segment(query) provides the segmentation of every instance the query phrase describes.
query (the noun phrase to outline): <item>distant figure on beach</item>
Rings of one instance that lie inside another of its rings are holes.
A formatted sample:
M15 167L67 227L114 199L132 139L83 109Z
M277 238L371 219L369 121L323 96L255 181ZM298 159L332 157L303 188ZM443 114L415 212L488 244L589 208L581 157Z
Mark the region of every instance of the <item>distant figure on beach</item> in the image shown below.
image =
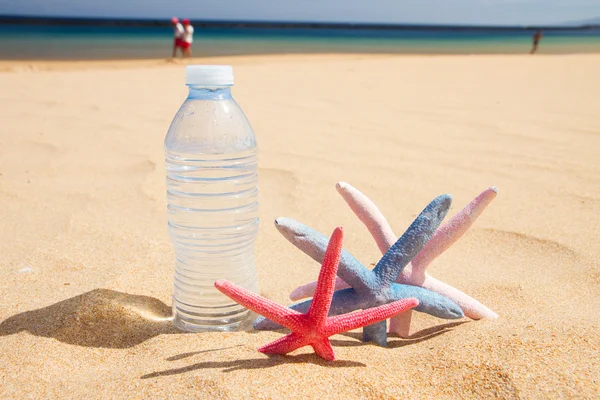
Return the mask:
M180 48L182 49L182 55L184 55L184 51L182 45L182 41L184 33L184 29L182 25L179 21L177 17L173 17L171 20L173 27L174 31L174 35L173 52L172 56L174 59L177 55L177 49Z
M531 50L530 54L534 54L537 50L537 49L539 42L543 37L542 31L538 29L534 35L532 36L533 42L533 46Z
M184 32L182 40L182 48L184 57L191 57L192 54L191 45L192 47L194 29L189 20L184 18L183 23Z

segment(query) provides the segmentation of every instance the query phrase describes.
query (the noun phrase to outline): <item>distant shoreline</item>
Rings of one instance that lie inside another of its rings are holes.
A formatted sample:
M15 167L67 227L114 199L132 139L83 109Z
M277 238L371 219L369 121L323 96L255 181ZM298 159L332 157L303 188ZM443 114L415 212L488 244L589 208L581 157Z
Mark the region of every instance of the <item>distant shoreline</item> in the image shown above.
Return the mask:
M193 19L193 25L198 28L246 28L251 29L255 28L290 29L328 29L377 30L414 30L433 31L437 30L466 31L494 31L498 32L507 31L531 31L539 29L554 31L575 31L595 29L600 29L600 25L596 24L573 26L546 26L542 25L520 26L493 26L471 25L441 25L419 24L387 24L365 23L349 23L297 22L251 21L222 21ZM83 25L88 26L122 26L157 27L170 25L170 20L146 19L82 18L32 17L0 15L0 24L60 25L73 26Z
M487 27L420 25L330 24L312 23L198 21L192 20L198 34L194 41L195 55L205 57L240 55L275 54L512 54L530 53L532 32L539 27ZM64 18L0 17L0 59L9 60L155 59L163 59L171 54L172 34L170 20L144 20ZM560 28L542 27L545 37L539 51L546 53L600 53L600 29L570 27Z

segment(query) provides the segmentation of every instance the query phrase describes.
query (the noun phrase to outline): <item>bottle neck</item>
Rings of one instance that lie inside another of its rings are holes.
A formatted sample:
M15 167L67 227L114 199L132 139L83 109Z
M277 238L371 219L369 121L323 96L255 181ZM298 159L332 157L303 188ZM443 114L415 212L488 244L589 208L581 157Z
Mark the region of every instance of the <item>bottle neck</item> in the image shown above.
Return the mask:
M227 99L232 99L231 90L231 86L196 86L188 85L189 88L188 99L218 100Z

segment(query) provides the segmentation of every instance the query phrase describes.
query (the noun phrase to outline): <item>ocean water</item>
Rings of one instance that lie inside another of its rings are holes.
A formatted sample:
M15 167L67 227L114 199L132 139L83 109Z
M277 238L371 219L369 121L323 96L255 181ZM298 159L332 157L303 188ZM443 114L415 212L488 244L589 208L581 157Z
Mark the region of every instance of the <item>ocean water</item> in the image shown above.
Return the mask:
M194 56L208 56L297 53L350 53L435 54L477 54L528 53L531 48L531 30L519 29L472 29L445 27L406 27L398 30L382 29L321 28L243 27L212 27L197 27L193 47ZM170 57L172 49L172 29L168 26L106 26L42 25L5 23L0 25L0 60L29 60L120 59L158 59ZM587 53L600 52L600 29L582 29L578 30L544 30L544 37L538 49L538 53Z

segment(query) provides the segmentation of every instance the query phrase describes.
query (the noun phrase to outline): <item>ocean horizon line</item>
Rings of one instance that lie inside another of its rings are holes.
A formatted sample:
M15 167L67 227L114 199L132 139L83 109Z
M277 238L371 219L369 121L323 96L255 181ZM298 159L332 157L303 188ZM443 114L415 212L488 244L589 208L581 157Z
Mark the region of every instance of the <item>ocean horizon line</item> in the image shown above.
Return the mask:
M501 27L458 25L392 25L374 24L236 21L192 20L197 34L194 38L195 53L206 57L215 56L296 53L469 54L504 53L522 53L531 51L533 31L543 29L544 38L539 51L551 53L600 53L600 28L550 27ZM131 59L162 58L172 53L173 32L169 20L142 19L17 17L0 16L0 59Z
M280 21L195 19L190 18L193 22L194 26L200 28L250 28L263 29L267 28L282 29L328 29L385 30L419 30L430 31L441 30L498 31L532 31L537 29L555 31L574 31L596 29L600 29L600 24L564 25L545 25L541 24L519 25L489 25L402 23L395 24L385 23L339 22ZM60 25L69 26L122 26L157 27L170 25L170 18L161 19L151 18L133 19L129 18L93 17L59 17L4 15L0 14L0 24Z

